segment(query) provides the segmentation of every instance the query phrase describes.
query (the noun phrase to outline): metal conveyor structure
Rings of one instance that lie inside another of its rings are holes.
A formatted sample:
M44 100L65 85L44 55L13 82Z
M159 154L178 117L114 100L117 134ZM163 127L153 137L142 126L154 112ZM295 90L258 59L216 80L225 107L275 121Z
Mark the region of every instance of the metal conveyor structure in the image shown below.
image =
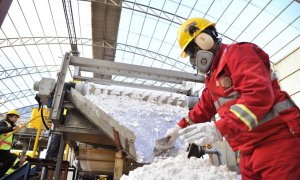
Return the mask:
M50 118L53 123L51 132L52 136L48 145L48 149L52 146L56 146L58 151L58 156L55 174L55 178L59 178L65 143L69 144L77 155L76 158L79 161L81 170L90 172L106 174L113 174L115 179L119 179L121 175L141 165L138 161L137 150L137 146L139 146L136 142L139 138L137 134L91 102L89 99L84 96L94 90L85 82L89 82L107 85L117 85L159 90L169 92L170 96L157 96L163 103L167 103L181 107L186 106L184 89L151 86L128 83L119 83L111 80L81 76L81 71L111 75L119 75L176 84L183 84L188 81L203 83L204 76L182 72L135 65L131 65L109 61L94 59L82 58L66 53L57 79L43 78L40 82L35 82L34 89L39 92L37 95L40 99L42 105L46 105L51 108ZM74 66L74 80L80 80L82 83L65 83L67 71L70 66ZM150 96L140 93L138 96L146 101ZM110 93L114 90L105 89ZM124 92L113 92L115 93L124 94ZM127 96L133 95L128 92ZM52 154L47 154L49 158ZM141 163L150 163L146 161Z

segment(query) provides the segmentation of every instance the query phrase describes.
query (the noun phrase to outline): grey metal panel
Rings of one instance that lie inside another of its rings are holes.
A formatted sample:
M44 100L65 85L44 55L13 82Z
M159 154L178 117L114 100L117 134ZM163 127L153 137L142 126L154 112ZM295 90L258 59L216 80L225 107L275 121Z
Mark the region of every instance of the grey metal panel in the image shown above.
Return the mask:
M65 121L64 125L66 128L71 127L75 129L82 129L95 130L99 131L97 127L93 124L82 114L76 109L71 109L68 114Z
M56 133L57 132L63 132L66 139L71 140L82 142L97 144L106 145L114 145L114 141L108 137L93 124L82 114L75 108L68 111L69 112L66 118L66 120L63 126L59 126L55 128Z
M61 112L61 108L63 101L62 97L65 80L65 79L69 65L70 57L70 53L66 53L63 60L60 71L59 72L57 83L54 96L53 103L51 110L50 119L54 120L53 122L55 123L59 118Z
M112 75L112 74L124 76L134 77L146 79L160 80L161 81L176 83L183 83L183 81L199 82L202 83L204 82L204 76L200 75L195 75L191 73L182 72L163 69L136 65L108 61L96 59L85 58L72 56L71 58L70 65L80 66L80 69L85 69L89 71L96 72L100 71L102 73L106 73Z
M102 40L105 40L109 42L109 44L115 44L116 42L117 37L120 18L121 10L122 9L116 6L108 6L104 3L91 2L91 8L92 36L93 44L98 42ZM116 49L112 48L98 47L93 46L92 48L93 52L93 58L99 59L103 59L111 61L114 61ZM103 74L99 73L95 73L94 76L98 78L109 79L111 79L111 75ZM120 4L120 0L114 0L115 3Z
M55 132L59 132L64 133L64 137L66 140L70 140L79 142L95 144L106 146L111 145L109 146L114 146L114 142L99 130L80 129L79 128L67 127L59 127L55 129Z
M113 118L107 114L98 107L96 106L86 98L76 91L76 90L72 89L71 90L70 94L68 94L68 99L76 106L79 111L83 114L95 125L103 131L106 135L112 139L114 139L114 134L113 129L114 129L119 132L121 143L124 151L128 153L132 158L136 159L136 154L134 144L134 142L136 138L133 132L126 128Z

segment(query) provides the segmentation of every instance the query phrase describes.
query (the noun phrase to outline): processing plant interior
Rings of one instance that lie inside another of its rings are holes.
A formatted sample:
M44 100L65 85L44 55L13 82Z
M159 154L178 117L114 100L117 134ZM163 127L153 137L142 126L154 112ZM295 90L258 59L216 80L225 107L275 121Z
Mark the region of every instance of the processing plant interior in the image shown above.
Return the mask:
M64 0L60 1L32 0L2 0L0 6L0 180L171 180L178 179L201 180L300 179L300 62L300 2L296 0L210 0L206 1L190 0Z

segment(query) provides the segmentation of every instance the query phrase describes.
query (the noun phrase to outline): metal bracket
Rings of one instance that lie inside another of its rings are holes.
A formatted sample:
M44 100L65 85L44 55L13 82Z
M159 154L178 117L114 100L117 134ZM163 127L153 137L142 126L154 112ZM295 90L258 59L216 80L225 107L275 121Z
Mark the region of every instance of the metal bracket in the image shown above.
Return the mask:
M53 104L51 110L50 118L56 122L59 120L61 113L63 101L63 92L65 80L67 72L69 66L70 58L71 57L70 53L66 53L63 60L60 71L59 70L58 78L56 86L55 93L53 99Z
M187 81L194 82L203 83L205 78L201 75L197 75L190 73L178 71L162 69L160 68L149 67L137 65L116 62L104 60L96 59L85 58L81 57L71 56L70 65L75 65L74 79L81 80L89 81L107 84L112 84L116 83L125 86L132 85L132 83L128 84L124 82L114 81L108 81L104 79L95 77L86 77L80 75L80 71L84 71L91 72L95 74L115 75L141 79L152 80L167 83L171 83L175 84L173 88L174 88L176 84L183 84ZM147 88L144 84L142 88ZM153 90L154 89L152 85ZM180 90L183 91L183 89Z

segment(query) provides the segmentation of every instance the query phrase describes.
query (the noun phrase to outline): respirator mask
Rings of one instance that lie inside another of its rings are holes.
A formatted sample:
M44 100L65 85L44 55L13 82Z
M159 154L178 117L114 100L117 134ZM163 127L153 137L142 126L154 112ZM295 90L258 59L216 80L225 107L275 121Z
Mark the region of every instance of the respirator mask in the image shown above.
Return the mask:
M208 50L212 49L215 43L213 38L208 34L204 32L202 32L194 38L194 39L187 47L185 51L190 57L190 61L191 65L202 73L206 73L209 71L212 64L212 62L214 58L214 54ZM195 54L196 52L196 56Z

